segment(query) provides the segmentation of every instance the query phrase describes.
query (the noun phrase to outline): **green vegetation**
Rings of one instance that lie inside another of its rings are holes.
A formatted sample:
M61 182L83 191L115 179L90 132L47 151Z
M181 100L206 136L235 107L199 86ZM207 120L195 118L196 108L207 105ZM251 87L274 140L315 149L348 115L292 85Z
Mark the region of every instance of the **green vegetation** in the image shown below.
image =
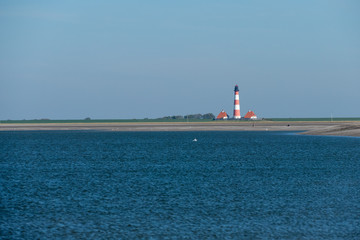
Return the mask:
M163 120L211 120L215 119L215 115L211 113L206 113L208 114L194 114L182 116L181 115L173 116L168 116L160 118L158 119Z
M143 123L154 122L203 122L207 122L214 121L211 119L168 119L162 118L160 119L105 119L83 120L36 120L38 119L30 120L1 120L0 123L8 123L12 124L23 123L32 123L36 124L45 123L138 123L145 122Z
M360 118L325 118L266 118L263 120L270 121L328 121L360 121Z
M88 117L84 119L62 120L39 119L29 120L0 120L0 123L18 124L19 123L32 123L36 124L47 123L142 123L155 122L153 123L160 122L211 122L215 117L214 115L209 113L210 114L197 114L182 116L170 116L161 118L153 119L146 119L148 118L142 119L91 119ZM265 118L264 121L284 122L295 121L319 121L327 122L331 121L331 118ZM360 118L333 118L332 121L360 121ZM221 120L227 122L236 122L239 120Z
M14 123L12 124L21 123L32 123L36 124L45 123L125 123L158 122L208 122L214 120L215 116L211 113L204 114L194 114L182 116L181 115L173 116L168 116L160 118L154 119L147 119L149 118L141 119L92 119L89 117L84 118L86 119L58 120L43 119L25 120L0 120L0 123Z

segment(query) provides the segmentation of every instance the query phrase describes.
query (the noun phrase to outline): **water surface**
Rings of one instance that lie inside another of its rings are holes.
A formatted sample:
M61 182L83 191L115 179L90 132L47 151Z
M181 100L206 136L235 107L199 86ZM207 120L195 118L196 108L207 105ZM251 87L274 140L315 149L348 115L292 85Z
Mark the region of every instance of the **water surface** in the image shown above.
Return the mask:
M102 132L80 131L30 131L26 132L0 132L0 172L1 202L0 231L2 239L87 238L105 239L164 238L187 238L191 239L216 238L235 239L357 239L360 233L360 138L304 136L277 132Z

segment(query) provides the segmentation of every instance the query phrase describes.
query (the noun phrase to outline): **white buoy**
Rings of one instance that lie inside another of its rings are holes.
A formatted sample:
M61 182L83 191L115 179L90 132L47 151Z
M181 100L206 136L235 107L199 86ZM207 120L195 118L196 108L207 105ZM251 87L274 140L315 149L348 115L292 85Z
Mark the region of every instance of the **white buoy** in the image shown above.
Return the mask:
M193 142L197 142L197 139L195 138L194 137Z

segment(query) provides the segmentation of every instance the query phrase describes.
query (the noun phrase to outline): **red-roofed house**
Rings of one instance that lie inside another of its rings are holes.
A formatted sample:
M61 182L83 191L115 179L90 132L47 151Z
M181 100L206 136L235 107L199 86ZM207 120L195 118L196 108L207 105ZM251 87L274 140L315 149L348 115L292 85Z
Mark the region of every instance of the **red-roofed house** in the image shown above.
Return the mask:
M216 119L218 120L221 119L228 119L229 117L227 113L223 110L219 113L219 114Z
M257 119L257 117L253 111L249 110L245 116L243 117L246 119Z

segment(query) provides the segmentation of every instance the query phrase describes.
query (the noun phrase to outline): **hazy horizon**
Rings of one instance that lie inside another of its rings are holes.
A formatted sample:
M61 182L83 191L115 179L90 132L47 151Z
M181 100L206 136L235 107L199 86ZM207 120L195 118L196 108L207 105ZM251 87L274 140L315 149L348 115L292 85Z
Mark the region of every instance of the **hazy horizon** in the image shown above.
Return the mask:
M164 116L212 113L216 116L223 109L232 117L234 85L239 84L240 92L241 116L245 115L248 110L253 110L259 117L272 118L360 117L360 26L360 1L302 1L298 2L282 1L181 1L177 2L159 1L154 2L140 1L36 1L22 2L5 0L0 2L0 96L0 119L83 119L87 117L94 119L130 119L159 118Z

